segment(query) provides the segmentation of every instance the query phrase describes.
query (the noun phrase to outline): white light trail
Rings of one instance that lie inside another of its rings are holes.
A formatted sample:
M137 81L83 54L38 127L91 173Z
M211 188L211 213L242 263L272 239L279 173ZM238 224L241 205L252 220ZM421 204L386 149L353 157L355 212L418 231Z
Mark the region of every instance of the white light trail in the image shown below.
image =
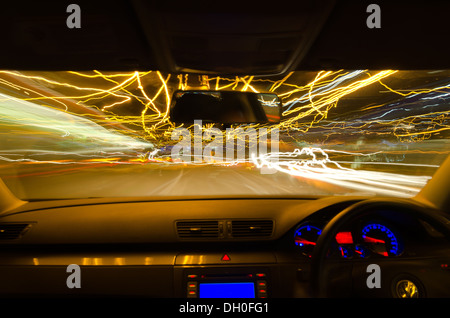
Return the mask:
M401 174L363 170L358 170L342 167L338 162L330 160L326 149L307 147L309 148L296 149L292 152L288 152L270 153L258 156L252 154L252 162L259 168L265 167L275 169L280 172L299 177L321 181L343 187L363 191L367 191L383 195L403 197L410 197L418 193L421 189L431 177L429 176L414 176ZM349 154L349 152L341 152L344 154ZM317 159L319 155L322 159Z
M0 104L0 125L7 125L23 129L27 128L32 131L44 133L44 136L55 138L60 143L66 140L78 140L79 145L85 150L89 145L94 146L92 151L98 151L101 149L107 149L110 151L140 149L154 147L151 143L141 141L114 131L111 131L90 120L58 110L38 105L6 95L0 93L0 98L2 100ZM86 141L81 140L90 140L90 142ZM75 139L68 139L70 137Z

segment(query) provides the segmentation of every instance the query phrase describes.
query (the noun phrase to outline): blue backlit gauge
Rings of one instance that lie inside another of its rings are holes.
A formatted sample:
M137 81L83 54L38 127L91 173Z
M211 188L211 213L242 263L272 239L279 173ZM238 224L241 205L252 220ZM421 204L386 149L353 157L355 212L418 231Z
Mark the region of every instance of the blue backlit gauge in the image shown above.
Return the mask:
M304 224L297 228L295 232L294 238L294 242L300 249L302 253L311 257L313 249L316 244L317 240L320 235L322 231L321 229L315 226L308 224Z
M344 246L340 245L338 249L339 249L339 253L342 258L352 258L354 254L353 249L352 250L351 246Z
M368 247L372 252L386 257L393 256L399 256L402 252L402 247L397 237L392 230L383 224L377 223L368 223L362 230L362 238L364 245Z
M355 257L364 258L369 257L371 253L369 249L362 245L358 244L355 247L354 253Z

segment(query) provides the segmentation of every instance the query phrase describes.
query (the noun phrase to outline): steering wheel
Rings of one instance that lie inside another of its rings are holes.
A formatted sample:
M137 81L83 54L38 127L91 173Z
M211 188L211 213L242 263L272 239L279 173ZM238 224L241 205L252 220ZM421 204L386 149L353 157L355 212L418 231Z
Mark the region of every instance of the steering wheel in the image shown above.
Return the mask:
M342 226L359 218L368 215L381 208L388 208L393 211L406 211L409 215L414 216L427 222L437 230L441 232L448 240L450 237L450 221L438 211L432 208L419 205L408 200L396 199L370 199L353 204L342 211L332 218L324 228L315 245L311 261L311 277L310 277L312 297L324 298L328 296L327 266L326 262L327 254L334 239L339 230Z

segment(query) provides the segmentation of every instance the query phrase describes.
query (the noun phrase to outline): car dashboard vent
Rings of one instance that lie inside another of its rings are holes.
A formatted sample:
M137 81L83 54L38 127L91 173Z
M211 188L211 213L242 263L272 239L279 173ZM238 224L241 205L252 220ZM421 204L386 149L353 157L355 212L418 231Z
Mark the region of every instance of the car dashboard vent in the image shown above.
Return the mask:
M219 221L199 221L177 221L177 232L179 237L184 239L195 238L215 238L219 237Z
M222 220L181 220L176 222L176 228L179 239L240 239L263 238L268 238L272 236L274 228L274 224L273 220L263 219L251 219L229 220L226 219Z
M0 223L0 240L12 240L20 238L29 228L32 225L28 223Z
M231 236L235 238L258 237L270 237L273 232L273 220L236 220L231 222Z

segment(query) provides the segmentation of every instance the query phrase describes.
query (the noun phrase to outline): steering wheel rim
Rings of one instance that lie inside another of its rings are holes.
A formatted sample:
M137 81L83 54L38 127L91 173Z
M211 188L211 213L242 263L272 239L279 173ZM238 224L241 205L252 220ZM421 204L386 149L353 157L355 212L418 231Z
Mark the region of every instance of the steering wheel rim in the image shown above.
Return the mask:
M328 296L326 274L325 276L326 258L329 248L340 228L348 222L352 222L358 218L363 217L374 212L375 208L394 208L403 211L407 210L409 215L414 215L427 222L434 227L448 238L450 238L450 220L443 216L441 212L430 207L421 206L410 201L398 199L370 199L363 201L357 202L346 208L331 219L324 228L315 245L311 260L311 275L310 279L311 287L311 293L312 297L323 298Z

